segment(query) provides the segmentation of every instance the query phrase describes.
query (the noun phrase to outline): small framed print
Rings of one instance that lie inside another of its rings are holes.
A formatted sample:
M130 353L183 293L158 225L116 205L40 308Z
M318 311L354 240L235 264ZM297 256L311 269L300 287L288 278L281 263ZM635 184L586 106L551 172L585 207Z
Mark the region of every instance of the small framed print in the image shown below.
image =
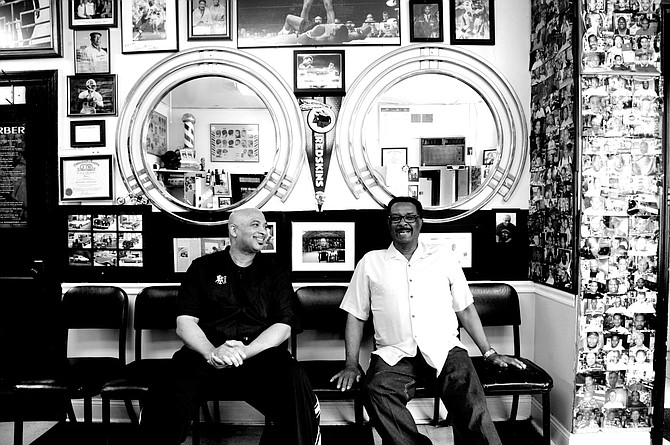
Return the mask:
M409 6L411 15L410 26L410 42L444 42L443 31L443 22L442 1L418 0L409 0Z
M86 121L70 121L70 142L71 147L102 147L106 145L105 128L105 120L90 120Z
M118 9L117 0L105 0L94 2L90 1L72 0L68 0L69 8L69 28L74 29L110 27L117 27L118 19Z
M117 115L117 86L116 75L110 74L90 74L88 75L67 76L68 100L68 116L109 115Z
M381 161L383 166L394 165L407 165L407 148L403 147L404 148L382 148L382 157Z
M187 0L188 40L231 40L231 0Z
M178 51L178 27L177 0L166 0L161 2L162 6L150 6L147 2L139 0L122 1L120 8L121 12L121 34L122 46L121 50L123 54L149 52L173 52Z
M232 204L231 199L231 197L218 196L218 207L221 208L227 207L231 205Z
M497 154L497 150L495 149L492 149L488 150L483 150L483 160L482 164L485 165L493 165L495 162Z
M276 253L276 244L277 228L276 230L277 222L267 222L267 230L268 236L266 240L265 244L260 253Z
M354 256L355 252L355 222L292 222L292 271L353 271L355 264Z
M306 50L294 50L294 92L297 94L320 95L344 95L344 51Z
M91 73L110 73L110 52L109 43L110 41L108 29L101 29L89 30L74 30L74 61L76 74Z
M112 185L113 168L112 155L93 155L89 156L65 157L60 158L60 177L61 193L60 197L62 201L93 200L101 200L112 199L113 190Z
M259 124L210 124L210 153L212 162L259 162Z
M419 167L409 167L408 172L408 181L411 182L418 182L420 173L419 171Z
M495 45L495 37L494 0L449 0L450 9L449 13L450 19L450 43L461 45Z
M408 185L408 196L417 199L419 199L419 186L417 185Z

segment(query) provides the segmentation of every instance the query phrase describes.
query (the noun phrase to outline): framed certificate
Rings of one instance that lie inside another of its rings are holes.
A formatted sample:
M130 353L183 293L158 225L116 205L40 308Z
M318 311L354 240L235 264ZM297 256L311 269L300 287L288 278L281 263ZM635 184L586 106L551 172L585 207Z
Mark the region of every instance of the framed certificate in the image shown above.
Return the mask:
M89 120L85 121L70 121L70 131L71 147L100 147L105 146L106 141L105 136L105 120Z
M60 158L60 180L61 189L60 200L65 201L90 200L99 200L112 199L112 155L93 155L91 156L65 157Z

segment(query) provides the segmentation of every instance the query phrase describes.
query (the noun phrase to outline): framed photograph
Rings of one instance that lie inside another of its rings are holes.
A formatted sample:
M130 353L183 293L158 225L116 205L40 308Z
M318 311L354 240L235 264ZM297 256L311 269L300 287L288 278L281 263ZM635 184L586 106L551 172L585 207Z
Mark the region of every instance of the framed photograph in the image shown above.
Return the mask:
M421 233L418 238L425 243L431 245L442 245L447 246L448 249L455 253L461 267L466 268L472 267L472 233L467 232L459 233L453 232L455 233Z
M146 140L146 152L158 156L162 156L167 150L167 127L168 125L167 116L157 111L153 110L150 114Z
M450 9L449 13L450 19L450 43L464 45L495 45L495 37L494 0L449 0Z
M60 181L61 189L60 200L65 201L92 200L99 200L112 199L113 195L112 181L113 171L112 155L93 155L89 156L65 157L60 158Z
M419 186L417 185L408 185L408 194L407 196L417 199L419 199Z
M230 173L230 184L232 201L236 203L245 199L254 194L263 182L265 179L266 174L260 173L240 174Z
M218 207L221 208L227 207L231 205L232 204L231 197L219 196L217 197L218 203Z
M173 238L174 264L174 271L178 273L182 273L186 272L192 261L201 256L219 251L225 250L231 244L229 237L208 237L206 238Z
M76 74L91 73L110 73L110 49L109 45L110 39L110 34L108 29L90 29L86 30L74 30L74 62Z
M237 48L304 46L396 45L400 45L401 22L399 0L393 0L374 2L349 2L345 4L331 1L312 1L298 2L290 0L237 1ZM307 16L302 18L305 7Z
M105 120L89 120L85 121L70 121L70 145L73 147L102 147L106 145L105 128Z
M355 223L351 222L292 222L292 271L353 271L355 264Z
M14 58L62 57L62 48L60 0L33 0L16 2L4 1L0 3L0 21L4 30L0 39L0 59Z
M418 182L419 180L420 172L419 167L409 167L408 172L408 181L411 182Z
M276 244L277 228L276 230L277 222L267 222L268 237L266 240L265 246L262 248L261 253L276 253Z
M210 124L210 155L212 162L259 162L259 124Z
M109 115L117 115L117 79L115 74L90 74L88 75L67 76L68 100L68 116Z
M188 40L231 40L231 0L187 0Z
M69 28L74 29L112 27L118 27L118 0L106 0L95 2L90 2L78 0L67 0L69 7Z
M410 42L444 42L443 31L443 18L442 1L418 0L410 0L409 4L410 12L412 15L410 22Z
M482 164L485 165L493 165L495 162L497 154L497 150L495 149L492 149L488 150L483 150L483 160Z
M149 6L145 0L126 0L121 3L121 29L122 53L161 52L173 52L178 51L178 27L177 0L164 0L162 8L155 6Z
M395 165L407 165L408 158L407 157L407 147L401 148L382 148L382 156L381 160L382 166Z
M326 95L344 95L344 51L295 50L294 53L294 93L299 94L318 95L322 94Z
M517 214L515 209L503 209L495 211L495 235L496 243L510 243L515 242L518 234L517 223Z

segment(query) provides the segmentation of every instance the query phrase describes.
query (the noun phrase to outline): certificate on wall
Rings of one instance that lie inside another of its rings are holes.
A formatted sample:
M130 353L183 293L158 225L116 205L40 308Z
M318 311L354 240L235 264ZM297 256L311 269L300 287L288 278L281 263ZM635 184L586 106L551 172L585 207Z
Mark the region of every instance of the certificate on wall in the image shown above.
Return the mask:
M61 200L65 201L70 200L103 200L112 198L112 155L95 155L91 156L69 157L60 159L61 193Z
M259 126L256 124L210 124L210 149L212 162L259 162Z

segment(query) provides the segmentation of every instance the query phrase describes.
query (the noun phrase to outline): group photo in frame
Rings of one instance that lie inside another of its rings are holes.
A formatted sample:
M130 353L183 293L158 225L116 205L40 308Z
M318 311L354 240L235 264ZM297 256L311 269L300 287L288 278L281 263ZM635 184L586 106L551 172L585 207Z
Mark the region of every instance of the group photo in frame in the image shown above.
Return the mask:
M355 264L355 222L292 222L292 233L291 246L293 271L353 271Z
M121 28L122 54L148 52L175 52L179 50L178 39L178 27L177 0L155 0L151 6L144 0L126 0L121 3Z
M444 42L443 29L443 16L442 1L418 0L410 0L409 5L411 15L410 22L410 42Z
M30 0L32 1L8 2L0 3L0 21L4 23L4 29L8 30L0 41L0 59L7 58L25 58L62 57L62 50L60 0Z
M74 121L74 120L70 122L70 146L75 148L80 147L102 147L106 145L105 120L98 120Z
M398 0L374 3L350 3L343 7L340 3L311 1L299 2L284 0L258 0L237 3L237 48L302 46L357 45L400 45L401 21Z
M111 72L110 63L110 34L108 29L87 29L85 30L74 30L74 58L75 74L94 73L101 73L105 74Z
M67 76L68 116L109 115L117 115L117 82L116 75L112 74L88 74L84 75Z
M210 150L212 162L259 162L259 124L217 124L210 124Z
M106 0L94 2L83 0L68 0L69 27L72 29L97 28L106 27L117 27L118 21L118 0Z
M338 50L326 51L318 50L294 50L294 92L298 94L321 95L319 94L336 95L343 95L345 87L344 71L344 50Z
M65 201L98 200L110 200L113 196L113 159L112 155L92 155L88 156L60 157L60 200Z
M495 27L494 0L449 0L450 34L450 43L461 45L495 45Z
M187 17L187 25L188 29L187 40L231 40L231 0L188 0L187 3L188 12Z

